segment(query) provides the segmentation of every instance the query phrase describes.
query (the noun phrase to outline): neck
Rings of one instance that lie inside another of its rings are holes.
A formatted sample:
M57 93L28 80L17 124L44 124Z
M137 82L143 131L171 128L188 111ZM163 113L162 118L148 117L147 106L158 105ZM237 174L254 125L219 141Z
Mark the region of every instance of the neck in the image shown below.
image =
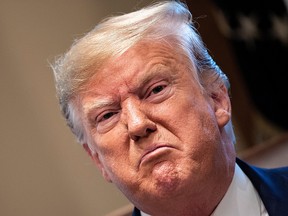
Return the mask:
M153 209L146 210L150 215L165 216L169 215L178 216L207 216L211 215L224 196L229 186L231 181L227 182L226 186L222 188L218 187L219 188L211 188L211 192L210 196L206 196L204 197L200 195L196 195L194 194L190 196L185 195L185 196L175 198L174 196L172 200L162 200L160 204Z

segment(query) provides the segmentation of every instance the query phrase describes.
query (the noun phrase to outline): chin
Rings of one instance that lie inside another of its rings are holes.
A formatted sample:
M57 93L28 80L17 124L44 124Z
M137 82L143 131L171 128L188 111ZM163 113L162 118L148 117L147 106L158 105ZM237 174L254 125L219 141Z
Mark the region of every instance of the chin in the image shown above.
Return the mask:
M177 191L182 181L181 182L181 177L180 175L181 173L174 164L168 161L165 161L154 166L154 168L150 177L154 178L153 179L152 181L154 182L155 191L157 191L157 194L161 196L165 196L172 193Z

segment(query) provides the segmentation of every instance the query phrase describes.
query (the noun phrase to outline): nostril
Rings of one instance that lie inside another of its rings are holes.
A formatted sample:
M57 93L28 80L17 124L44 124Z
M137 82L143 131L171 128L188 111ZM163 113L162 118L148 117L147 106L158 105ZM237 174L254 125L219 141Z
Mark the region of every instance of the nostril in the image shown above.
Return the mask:
M147 128L146 131L146 133L140 136L138 135L133 135L132 134L131 139L136 142L142 137L145 137L150 136L148 135L152 133L156 130L149 128Z
M149 134L155 131L156 130L150 129L152 128L147 128L146 131L147 134Z

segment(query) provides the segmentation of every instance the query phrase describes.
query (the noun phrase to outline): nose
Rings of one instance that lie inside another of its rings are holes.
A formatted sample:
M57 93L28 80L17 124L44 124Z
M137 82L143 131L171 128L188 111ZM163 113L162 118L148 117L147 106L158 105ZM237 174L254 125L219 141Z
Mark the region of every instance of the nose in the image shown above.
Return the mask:
M151 120L150 120L145 111L146 110L141 110L141 102L133 100L130 100L126 105L126 120L128 132L130 139L137 141L144 137L147 137L152 133L157 130L156 124Z

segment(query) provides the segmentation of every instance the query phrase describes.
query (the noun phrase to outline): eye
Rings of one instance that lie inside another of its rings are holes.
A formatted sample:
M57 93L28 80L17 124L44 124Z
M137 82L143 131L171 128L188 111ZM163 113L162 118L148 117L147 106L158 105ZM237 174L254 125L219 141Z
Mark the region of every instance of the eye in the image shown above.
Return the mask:
M106 133L116 127L118 120L119 122L121 110L117 109L112 109L110 110L106 110L98 114L94 119L92 127L96 129L94 130L98 132L96 133L102 134Z
M104 114L102 118L105 120L106 120L113 116L115 114L113 112L109 112L109 113Z
M156 86L156 87L152 89L151 93L153 94L157 94L162 91L165 87L164 85L159 85L161 86Z
M166 87L168 85L158 85L154 87L153 87L151 91L147 93L150 93L146 96L148 97L154 95L156 95L163 91Z
M107 112L105 113L104 113L96 117L96 121L98 122L102 122L109 119L113 117L113 115L117 114L117 112Z

